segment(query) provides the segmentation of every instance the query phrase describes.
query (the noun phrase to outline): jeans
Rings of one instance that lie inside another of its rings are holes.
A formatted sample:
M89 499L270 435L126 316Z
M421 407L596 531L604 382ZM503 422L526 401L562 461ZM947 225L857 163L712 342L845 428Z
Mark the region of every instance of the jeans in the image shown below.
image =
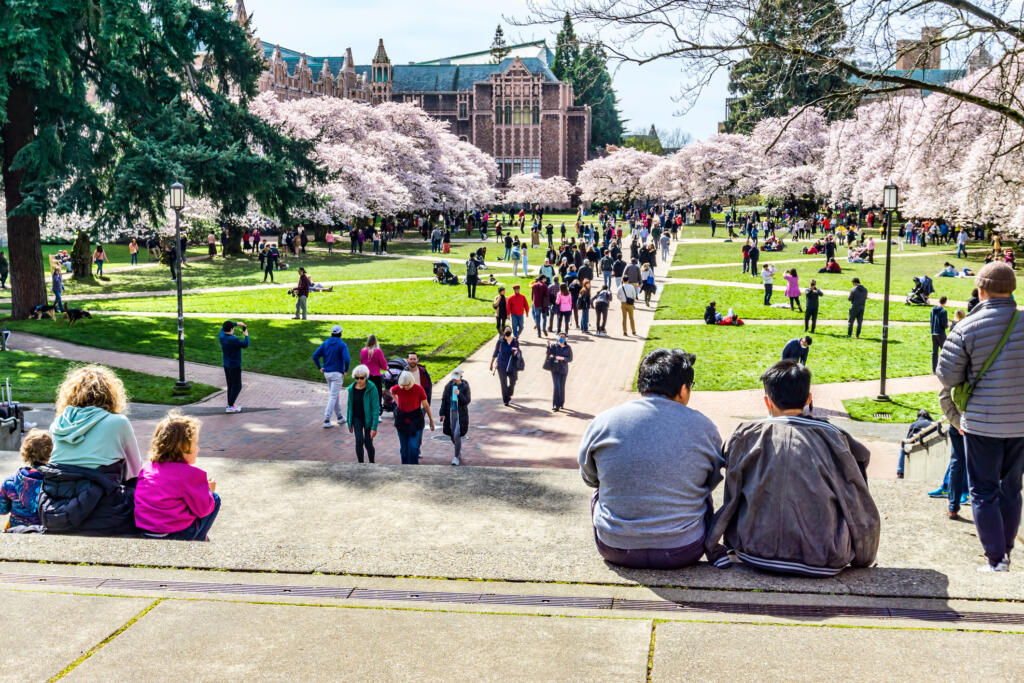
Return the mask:
M859 338L861 332L864 315L864 308L852 308L849 310L848 321L848 336L853 335L854 323L856 323L856 336Z
M1008 438L985 437L966 433L965 438L965 451L972 508L979 539L990 564L995 566L1013 549L1015 537L1020 524L1022 503L1021 490L1024 471L1024 437Z
M502 368L499 367L497 371L499 378L503 403L506 405L510 402L513 396L518 373L515 371L511 372L507 372Z
M130 254L130 265L137 265L138 263L138 254L137 252Z
M962 243L958 243L956 257L958 258L962 257L966 258L967 255L966 250L966 246Z
M567 377L567 373L562 373L552 372L553 386L553 408L561 408L564 406L565 396L565 388Z
M203 541L207 540L208 533L214 522L219 512L221 505L221 498L215 493L211 493L214 500L214 507L211 513L203 517L198 518L184 530L164 535L147 533L143 530L143 535L152 538L161 538L169 540L194 541Z
M634 317L634 305L625 303L620 303L621 309L622 325L623 335L627 335L627 319L634 335L636 335L636 331Z
M750 269L750 259L744 256L742 266L742 273L747 273Z
M336 415L339 423L344 422L344 414L342 410L341 399L341 394L343 387L344 374L340 372L324 372L323 375L328 384L329 396L327 404L324 411L324 422L329 423L332 412Z
M503 260L507 262L511 259L511 247L507 247L505 250Z
M968 488L968 481L965 454L965 439L956 428L950 427L949 436L951 447L951 455L948 475L948 483L947 487L949 504L948 509L952 512L958 512L960 508L960 500Z
M696 564L704 553L704 538L685 546L667 549L648 548L640 549L620 549L609 546L601 541L595 527L594 534L595 542L600 556L611 564L636 569L677 569ZM713 506L709 497L704 517L704 525L705 533L710 528L713 516ZM591 502L591 514L593 519L593 512L599 497L599 491L594 491Z
M301 320L307 320L307 296L300 296L302 295L296 297L295 318L299 318L301 313Z
M818 315L818 309L807 309L804 316L805 332L808 331L808 323L810 323L810 332L815 332Z
M773 284L766 283L764 286L764 305L766 306L770 305L773 288Z
M546 317L542 308L535 306L532 310L532 315L538 335L542 334L546 329Z
M669 255L669 248L667 245L662 247L662 259L667 262ZM712 237L714 236L712 232Z
M603 285L610 290L612 285L612 271L602 271L603 281Z
M241 367L225 367L224 370L227 383L227 405L233 407L242 389L242 374Z
M589 320L589 308L583 308L580 312L581 319L580 322L580 329L584 332L588 332Z
M62 296L60 292L54 292L54 305L55 309L61 312L65 312L65 308L62 300Z
M525 315L510 315L513 334L515 338L519 338L520 335L525 326L524 321Z
M419 464L420 444L423 432L423 430L419 430L414 433L410 434L400 431L398 433L400 445L400 455L402 464Z
M373 438L370 433L372 431L362 418L354 417L350 426L355 439L355 446L357 459L359 463L364 463L364 448L369 463L374 463L375 453L375 448L373 442Z

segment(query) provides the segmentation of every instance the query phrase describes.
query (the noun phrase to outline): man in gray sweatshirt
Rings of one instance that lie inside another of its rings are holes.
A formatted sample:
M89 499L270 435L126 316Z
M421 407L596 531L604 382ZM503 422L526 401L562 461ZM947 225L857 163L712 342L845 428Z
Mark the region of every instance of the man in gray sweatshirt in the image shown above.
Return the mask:
M643 398L604 411L591 422L583 437L578 458L584 483L595 488L591 511L599 554L611 563L632 568L675 569L696 563L704 553L703 542L713 514L711 492L721 479L723 462L721 437L710 419L688 406L694 381L694 356L679 349L657 349L644 358L639 371L638 388Z

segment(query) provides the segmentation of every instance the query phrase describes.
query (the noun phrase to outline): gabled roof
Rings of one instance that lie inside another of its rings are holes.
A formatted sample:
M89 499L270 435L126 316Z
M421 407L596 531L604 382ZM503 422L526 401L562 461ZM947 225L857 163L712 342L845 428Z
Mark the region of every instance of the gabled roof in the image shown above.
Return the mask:
M417 63L424 66L450 65L460 63L460 65L479 64L490 60L491 54L490 49L446 57ZM517 56L513 53L529 48L536 48L537 59L542 59L547 66L554 62L554 54L547 45L546 40L538 40L507 46L512 57ZM519 56L525 59L524 55Z

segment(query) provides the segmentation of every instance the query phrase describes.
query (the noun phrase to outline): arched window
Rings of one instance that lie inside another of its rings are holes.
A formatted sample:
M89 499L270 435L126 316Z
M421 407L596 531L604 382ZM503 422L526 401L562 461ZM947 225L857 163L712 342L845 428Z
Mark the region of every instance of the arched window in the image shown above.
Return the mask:
M512 108L510 104L506 104L504 108L505 113L504 117L504 121L506 125L510 125L513 123L512 112Z
M540 123L540 111L539 106L535 104L532 109L532 123L536 125Z
M495 125L503 125L503 118L502 116L503 112L502 108L499 103L495 108Z

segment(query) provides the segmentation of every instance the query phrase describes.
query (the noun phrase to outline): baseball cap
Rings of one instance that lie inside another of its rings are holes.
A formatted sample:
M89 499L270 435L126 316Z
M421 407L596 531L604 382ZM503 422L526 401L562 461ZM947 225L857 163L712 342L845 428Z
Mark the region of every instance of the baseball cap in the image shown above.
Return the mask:
M516 290L520 289L520 285L518 284L514 284L513 287L514 290Z
M342 326L336 324L332 326L331 331L332 334L339 334L343 332L343 330Z
M463 375L464 372L462 368L456 368L451 372L451 376L454 378L461 379Z

